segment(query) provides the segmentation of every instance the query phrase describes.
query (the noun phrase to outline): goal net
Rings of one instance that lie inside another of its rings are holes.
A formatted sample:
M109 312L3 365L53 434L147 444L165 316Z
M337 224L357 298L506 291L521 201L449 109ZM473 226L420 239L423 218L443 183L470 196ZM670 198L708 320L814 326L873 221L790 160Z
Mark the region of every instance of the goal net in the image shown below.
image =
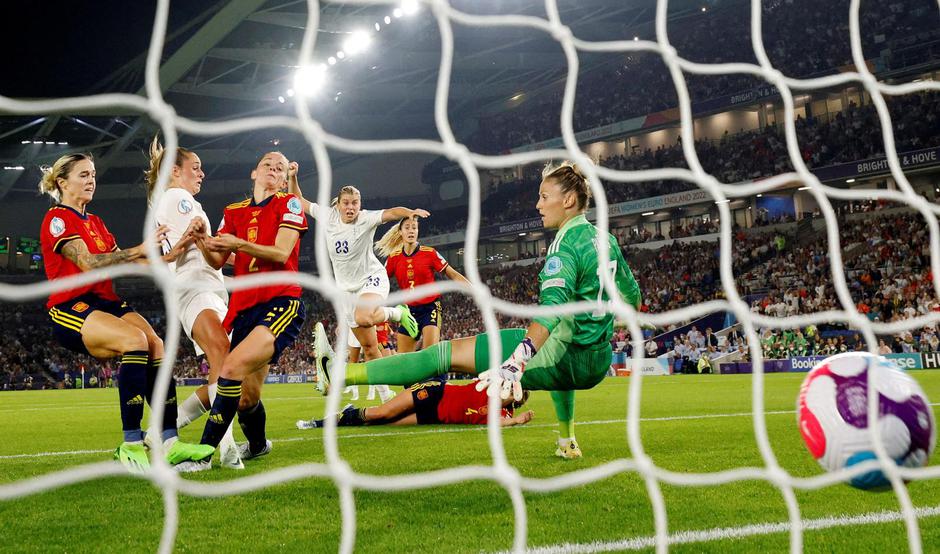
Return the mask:
M876 199L906 204L922 215L929 228L933 287L940 297L940 229L937 222L938 207L917 196L900 167L885 96L940 89L936 81L891 85L877 81L864 61L859 25L860 0L852 0L849 15L854 71L809 79L788 78L771 64L763 45L761 1L751 1L751 42L758 63L695 63L679 56L667 32L667 1L657 2L654 40L589 41L578 38L562 21L555 0L545 0L546 17L511 15L475 15L459 11L443 0L426 1L423 14L436 20L442 43L434 111L439 140L353 140L327 133L311 115L305 102L297 102L293 117L251 117L215 122L196 121L178 115L162 96L159 78L170 0L159 0L146 65L146 95L110 94L36 101L0 97L0 111L10 114L63 113L88 108L133 110L159 123L169 152L176 151L179 134L217 136L264 128L287 128L303 134L313 152L318 177L317 202L327 206L333 186L328 148L353 154L419 152L445 156L461 167L469 187L469 212L463 261L472 290L444 281L388 297L392 304L442 292L469 294L478 306L487 333L498 333L497 313L528 318L549 312L547 308L514 304L495 298L480 277L477 259L481 217L480 169L501 168L570 158L586 170L596 202L596 225L605 233L609 227L608 203L601 181L628 183L669 179L692 183L708 193L718 206L720 225L720 276L725 298L657 314L639 313L622 301L609 275L601 276L611 301L608 309L629 326L635 364L644 356L642 325L663 326L717 311L731 312L743 326L753 360L752 399L753 428L764 465L717 472L672 472L657 466L646 452L640 431L641 372L634 372L629 383L626 441L630 457L546 479L524 477L511 464L504 449L497 398L491 398L487 434L493 464L393 476L356 473L340 454L335 420L330 419L324 432L326 464L304 464L221 482L203 483L181 478L164 461L158 449L153 468L142 477L161 489L165 508L160 552L172 551L177 531L179 495L210 497L241 494L309 476L333 481L339 493L342 515L341 552L353 552L356 536L355 490L389 491L436 487L473 480L489 480L504 488L512 502L514 518L513 551L527 550L528 517L524 493L561 490L596 482L627 471L643 479L652 508L655 536L650 545L660 552L683 539L671 534L663 492L663 485L698 487L760 479L779 489L788 511L790 551L801 552L806 525L797 500L797 492L836 485L878 468L887 476L898 502L912 552L922 551L918 517L904 482L940 476L938 468L901 468L888 458L873 419L868 426L875 439L877 458L839 472L800 479L782 468L768 438L764 400L764 367L757 327L786 328L839 321L860 331L871 351L876 354L877 335L915 329L940 320L937 313L892 323L871 322L856 310L845 279L836 216L831 200ZM552 37L563 48L568 70L560 116L564 148L494 156L473 153L455 138L447 113L452 68L454 64L454 26L529 28ZM824 216L832 279L842 310L779 318L752 313L736 287L732 267L732 219L728 199L752 197L796 180L808 187ZM594 166L575 140L573 118L580 52L645 52L660 55L671 76L681 116L681 143L687 167L626 171ZM725 185L704 170L696 152L691 105L684 73L707 75L738 74L751 75L777 87L785 110L784 135L793 172L754 182ZM794 92L851 84L860 84L872 99L880 123L890 171L900 190L849 191L824 185L808 170L799 148L795 126ZM177 321L176 291L191 285L175 282L165 266L155 263L144 268L124 266L98 270L67 279L27 285L0 284L0 300L12 302L41 299L51 292L103 279L132 275L150 276L164 294L167 322ZM100 461L0 486L0 500L10 500L105 476L127 475L115 462ZM322 275L268 275L239 278L228 284L232 290L277 282L297 281L326 298L342 298L329 271L323 220L317 219L316 261ZM299 66L316 64L319 2L310 0ZM179 345L179 326L169 325L158 383L168 384ZM336 413L340 407L345 362L339 362L324 412ZM166 387L156 386L150 432L158 434ZM594 302L551 307L553 314L571 314L596 309ZM174 160L168 158L161 168L157 194L163 194ZM498 342L490 341L490 367L501 365ZM610 255L606 241L598 241L598 255L605 264ZM869 387L870 418L877 412L876 389ZM154 213L148 211L143 230L154 228ZM334 318L344 312L339 300L333 300ZM158 253L152 244L147 258L156 262ZM345 345L347 329L343 327L337 342Z

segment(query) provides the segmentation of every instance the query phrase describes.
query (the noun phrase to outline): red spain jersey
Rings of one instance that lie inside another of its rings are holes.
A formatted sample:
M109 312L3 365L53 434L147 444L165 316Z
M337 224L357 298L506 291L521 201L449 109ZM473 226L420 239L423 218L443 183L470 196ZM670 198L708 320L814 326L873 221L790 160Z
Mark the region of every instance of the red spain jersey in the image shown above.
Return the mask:
M376 325L376 329L377 341L380 347L382 347L389 342L389 327L388 322L383 322Z
M445 270L449 263L432 247L420 246L410 255L404 252L403 248L391 254L386 261L386 270L389 277L395 278L401 290L411 289L426 284L433 283L435 279L434 275ZM439 293L409 303L409 306L428 304L440 298Z
M444 384L442 400L438 403L438 418L442 424L487 424L488 403L487 390L475 391L476 381L463 385ZM509 417L509 411L504 408L501 412L501 417Z
M89 213L83 214L70 207L58 205L49 209L43 221L40 233L40 241L45 270L48 281L82 273L81 268L61 254L62 246L73 240L80 240L84 242L89 252L93 254L107 253L117 250L115 239L98 216ZM46 305L48 308L87 293L92 293L109 300L119 300L113 289L112 281L108 279L78 288L56 292L50 295Z
M256 204L252 198L226 206L218 234L230 234L252 243L269 246L274 245L279 228L295 229L302 236L307 230L307 221L300 201L291 194L279 192ZM234 291L229 300L229 307L223 326L230 331L233 320L241 311L280 296L300 298L302 290L298 284L278 284ZM278 263L262 260L242 252L236 252L234 271L236 277L261 272L298 271L300 240L298 240L286 262Z

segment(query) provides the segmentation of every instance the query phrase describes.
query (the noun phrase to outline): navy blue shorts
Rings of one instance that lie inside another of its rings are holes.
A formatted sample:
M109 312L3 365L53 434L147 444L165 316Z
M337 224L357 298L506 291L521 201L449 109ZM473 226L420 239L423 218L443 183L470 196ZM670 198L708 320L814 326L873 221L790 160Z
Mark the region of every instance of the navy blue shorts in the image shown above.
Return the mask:
M412 395L418 424L436 424L440 423L438 416L438 406L443 397L445 383L435 380L418 382L409 388Z
M305 318L305 306L300 298L281 296L244 310L237 315L232 323L232 335L231 346L232 350L246 338L255 327L261 326L268 327L275 337L274 352L268 363L275 364L283 350L292 344L299 335Z
M442 319L442 305L440 299L427 304L422 304L408 307L417 322L419 331L428 326L432 326L441 327ZM407 331L401 324L397 333L408 335Z
M81 329L87 316L94 311L102 311L119 318L126 314L136 311L121 300L109 300L92 293L87 293L56 305L49 309L48 313L52 322L53 336L61 345L74 352L90 355L82 339Z

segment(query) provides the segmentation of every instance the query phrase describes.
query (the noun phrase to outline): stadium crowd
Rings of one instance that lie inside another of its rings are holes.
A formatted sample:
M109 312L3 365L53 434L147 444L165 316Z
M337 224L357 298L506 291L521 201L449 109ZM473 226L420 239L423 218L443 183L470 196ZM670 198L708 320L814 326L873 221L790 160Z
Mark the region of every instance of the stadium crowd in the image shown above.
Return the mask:
M804 162L812 169L830 165L883 156L884 150L880 127L874 107L869 104L860 107L851 102L846 109L826 118L798 118L796 122L797 137ZM732 183L763 178L793 170L782 129L775 126L768 126L763 129L723 135L719 140L696 140L696 151L703 168L723 182ZM940 133L935 132L940 124L940 93L917 93L888 99L897 151L903 152L940 146ZM493 192L483 201L481 226L538 217L533 202L540 180L539 166L526 166L521 179L493 180L488 185ZM687 168L681 142L671 145L599 159L597 164L613 169L631 171L672 167ZM605 182L607 201L611 204L695 189L696 185L682 181L656 181L633 183ZM466 207L434 211L423 232L427 235L451 232L466 227Z
M873 204L853 207L874 210L862 219L840 218L841 241L849 288L858 310L874 321L896 321L940 310L932 286L926 225L915 215L896 211L880 213ZM780 317L840 308L831 280L826 238L823 232L810 241L796 241L779 233L736 231L731 260L739 292L752 300L753 312ZM69 386L77 383L84 367L87 386L105 386L114 381L113 366L61 350L47 336L46 315L38 304L15 305L0 315L0 389ZM718 242L676 242L655 250L623 249L643 292L642 311L660 313L723 296L718 269L719 251ZM765 358L820 354L865 348L855 332L837 323L818 329L761 330L761 343ZM647 355L670 354L670 360L683 359L682 368L696 367L702 356L710 358L736 350L747 358L747 343L739 332L713 342L710 332L692 328L671 340L648 345ZM534 304L538 298L538 276L542 259L534 259L534 263L503 268L484 268L480 274L497 298L520 304ZM479 309L467 295L446 294L442 338L466 337L483 330ZM940 345L936 328L930 327L883 338L886 352L937 351ZM271 374L314 374L311 340L300 340L283 354ZM300 337L310 337L315 323L322 320L333 333L336 321L330 305L319 296L309 292L304 294L308 316ZM189 341L182 340L175 370L177 378L206 376L208 369L204 361L196 356ZM130 302L165 337L165 316L160 298L155 295L127 296ZM629 337L621 329L613 339L615 347L630 354ZM500 326L524 326L526 321L499 315ZM656 334L672 330L675 326L657 330Z
M787 0L764 4L762 38L771 64L788 76L799 77L833 73L852 62L848 26L849 2L844 0L822 4L809 0ZM630 53L618 62L582 75L578 84L574 116L575 132L672 108L677 105L674 84L660 56L652 53ZM724 2L702 13L670 21L668 29L669 37L680 56L699 63L756 62L751 44L749 2ZM563 91L559 89L523 103L515 110L482 120L478 131L470 141L471 148L486 153L494 153L560 136L559 117ZM903 41L914 35L920 43L928 43L940 37L940 24L935 6L916 0L899 0L891 3L870 3L862 5L860 26L867 60L877 57L895 41ZM766 86L764 82L743 74L703 76L686 73L685 77L693 103ZM927 48L928 59L940 57L940 49ZM642 38L653 39L653 31L640 31Z

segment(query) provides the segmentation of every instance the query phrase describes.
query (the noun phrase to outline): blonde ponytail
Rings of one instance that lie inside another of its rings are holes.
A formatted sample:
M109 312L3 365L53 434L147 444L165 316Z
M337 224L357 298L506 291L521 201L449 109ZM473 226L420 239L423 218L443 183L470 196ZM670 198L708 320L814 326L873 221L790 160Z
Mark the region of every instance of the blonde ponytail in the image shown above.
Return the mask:
M155 135L149 149L150 157L150 161L149 168L144 171L147 185L147 197L149 202L158 180L159 171L165 155L165 149L159 142L158 135ZM183 159L189 157L193 152L182 147L177 147L177 153L175 162L175 166L182 168Z
M387 257L402 248L404 241L401 231L401 226L406 219L402 219L396 224L391 227L375 244L375 251L383 257Z

